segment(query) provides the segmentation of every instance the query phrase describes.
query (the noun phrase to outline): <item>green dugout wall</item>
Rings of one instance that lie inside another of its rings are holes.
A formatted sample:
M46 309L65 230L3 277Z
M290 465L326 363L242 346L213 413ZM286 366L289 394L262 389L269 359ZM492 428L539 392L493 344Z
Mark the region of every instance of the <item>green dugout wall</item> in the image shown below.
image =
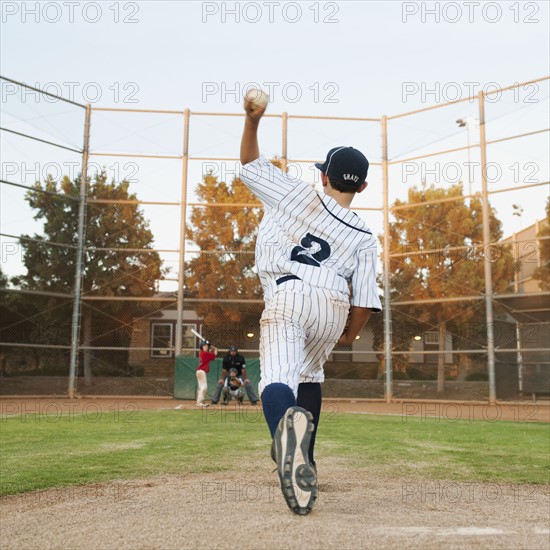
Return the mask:
M195 373L198 365L198 357L188 356L177 356L176 360L174 382L174 398L179 399L196 399L197 381ZM222 365L222 359L217 358L210 363L210 370L207 374L207 383L208 385L207 398L210 399L218 381L221 377ZM260 376L260 362L258 358L246 359L246 371L249 379L256 393ZM245 389L245 399L247 398Z

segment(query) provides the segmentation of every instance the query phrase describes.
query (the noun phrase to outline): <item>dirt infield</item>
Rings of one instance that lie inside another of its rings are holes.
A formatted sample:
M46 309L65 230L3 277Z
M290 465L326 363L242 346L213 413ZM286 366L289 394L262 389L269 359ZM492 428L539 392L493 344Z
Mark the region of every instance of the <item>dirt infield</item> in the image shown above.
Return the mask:
M241 548L246 549L304 548L407 548L546 549L550 535L550 486L396 479L389 472L354 467L348 459L331 460L319 458L320 496L315 510L307 517L294 516L287 508L281 496L271 460L267 456L256 463L242 466L245 474L213 473L149 478L40 491L5 498L0 501L2 549L40 548L103 549ZM461 414L478 419L497 418L498 408L484 409L485 405L424 404L327 401L328 410L364 414L384 414L451 418ZM3 414L50 414L57 407L66 408L68 403L60 400L4 400L0 401ZM83 400L77 405L84 408L93 402L103 408L131 403L142 409L194 408L193 403L171 400L127 399ZM525 410L521 403L512 408L505 404L497 420L549 422L548 405Z
M297 517L288 510L280 494L270 462L266 460L251 467L248 475L203 474L183 477L173 476L47 491L6 498L0 502L2 548L8 550L25 548L58 549L190 549L241 548L245 549L398 548L426 548L527 549L548 548L550 491L548 487L535 487L471 483L406 481L374 476L367 470L353 469L343 461L339 464L326 464L320 459L320 494L317 506L308 517Z

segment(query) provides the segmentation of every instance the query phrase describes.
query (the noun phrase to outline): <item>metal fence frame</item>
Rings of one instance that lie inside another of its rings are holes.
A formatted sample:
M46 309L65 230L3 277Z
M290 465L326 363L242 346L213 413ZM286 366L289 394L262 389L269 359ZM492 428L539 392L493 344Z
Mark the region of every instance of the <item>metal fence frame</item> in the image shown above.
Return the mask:
M68 398L75 398L78 352L85 348L80 345L80 312L83 301L109 299L113 297L82 296L81 289L83 254L85 250L85 222L87 205L96 202L121 202L91 200L87 199L87 169L90 156L168 159L181 160L181 197L179 202L136 201L132 203L178 206L180 211L179 248L171 251L178 253L178 281L175 353L180 354L182 350L182 335L184 292L185 237L188 207L211 205L187 202L189 160L239 161L237 157L190 157L189 152L189 131L192 117L243 117L244 114L213 112L140 109L94 107L77 103L4 77L0 77L4 80L78 106L85 110L83 148L78 150L4 128L0 129L82 154L82 177L79 197L74 199L79 201L78 242L73 294L70 371L68 385ZM265 114L269 118L280 118L282 122L282 166L288 165L288 122L292 119L339 120L374 123L380 124L381 140L381 163L370 163L382 167L383 205L379 208L358 208L354 210L382 211L383 217L383 244L382 249L384 318L385 400L390 403L393 397L392 384L392 355L411 353L392 350L392 326L390 292L390 258L400 254L389 254L389 235L390 217L393 210L389 203L389 166L423 158L466 150L479 147L481 156L483 240L484 249L500 243L491 243L489 228L489 198L491 194L549 184L544 182L489 191L487 179L487 145L508 140L516 139L548 131L547 128L490 141L486 140L485 96L548 80L550 77L544 77L481 93L476 95L399 114L375 118L290 115L285 112L278 114ZM479 143L462 147L400 159L390 160L388 156L389 128L393 120L467 101L477 101L479 116ZM178 115L182 117L183 146L181 156L90 151L91 120L93 111ZM490 261L484 261L485 291L483 295L454 298L441 298L435 301L448 302L455 300L484 300L487 325L487 350L460 350L455 353L486 353L488 357L489 403L496 403L495 364L495 352L493 328L493 300L505 295L494 295L492 289L492 267ZM156 301L154 297L143 297L123 298L119 300L143 300ZM45 294L41 291L4 289L6 291ZM432 203L469 198L474 195L464 195L451 199L443 199ZM292 159L293 162L314 162L320 159ZM422 302L397 301L392 305L403 305ZM29 187L2 180L3 184L13 185L33 190ZM424 203L404 205L398 208L412 208ZM521 353L521 346L510 350L500 350ZM70 295L55 293L46 293L66 297ZM201 301L197 299L185 299L189 302ZM4 345L19 345L5 341ZM240 302L259 302L257 300L239 301ZM258 203L246 206L262 206ZM439 252L427 250L421 253ZM227 302L233 302L238 300L221 300ZM18 344L27 347L33 344ZM167 301L161 297L157 301ZM546 347L540 351L549 351Z

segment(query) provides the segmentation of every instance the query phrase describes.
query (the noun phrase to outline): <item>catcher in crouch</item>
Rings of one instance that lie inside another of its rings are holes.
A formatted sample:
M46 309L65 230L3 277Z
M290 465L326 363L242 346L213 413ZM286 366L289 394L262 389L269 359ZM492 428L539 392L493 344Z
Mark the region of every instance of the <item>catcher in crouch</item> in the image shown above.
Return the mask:
M226 405L234 397L239 403L243 403L244 396L244 392L242 388L244 384L242 378L238 376L238 370L232 366L229 370L226 378L224 382L223 393L223 400L222 404Z

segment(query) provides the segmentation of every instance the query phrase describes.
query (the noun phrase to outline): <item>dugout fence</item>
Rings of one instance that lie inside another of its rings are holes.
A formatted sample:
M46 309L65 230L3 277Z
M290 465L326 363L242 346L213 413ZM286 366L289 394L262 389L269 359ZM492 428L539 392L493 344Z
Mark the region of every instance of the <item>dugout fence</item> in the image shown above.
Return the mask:
M100 107L77 103L3 77L3 103L9 116L2 124L3 149L2 194L8 201L1 229L2 247L2 394L172 395L175 355L195 355L197 341L190 329L200 330L223 350L236 344L247 358L257 356L261 292L253 268L255 228L261 216L261 206L239 181L237 150L242 114ZM544 276L548 265L548 234L544 208L548 187L547 145L548 129L539 113L547 111L548 76L395 115L376 117L338 117L267 113L261 148L283 168L300 179L315 180L315 172L310 170L336 142L362 143L371 160L368 190L353 209L380 235L380 280L384 310L348 349L335 350L326 368L325 395L352 398L489 400L529 397L548 394L549 295ZM506 219L512 205L527 212L521 230L514 232ZM533 199L525 203L526 188Z

